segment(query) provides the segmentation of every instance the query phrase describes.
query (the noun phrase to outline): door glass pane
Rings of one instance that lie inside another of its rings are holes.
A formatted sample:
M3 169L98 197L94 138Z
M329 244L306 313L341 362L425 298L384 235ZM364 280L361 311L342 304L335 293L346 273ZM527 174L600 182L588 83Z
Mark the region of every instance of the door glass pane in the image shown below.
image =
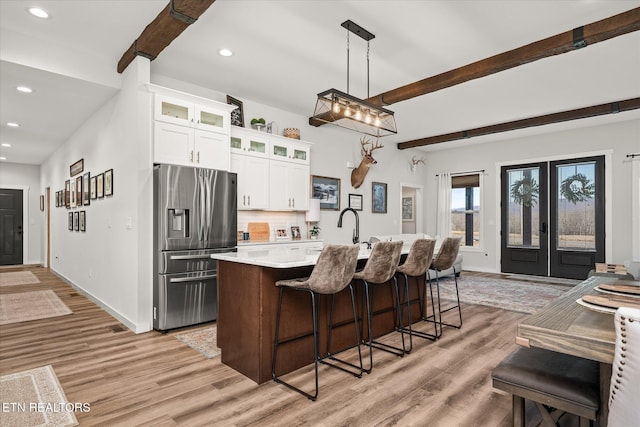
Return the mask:
M216 127L223 128L223 116L218 114L211 113L206 111L200 111L200 122L204 124Z
M188 107L184 105L179 105L171 103L166 101L162 101L161 108L162 106L162 115L179 119L188 120Z
M230 140L230 147L234 149L240 149L242 148L241 139L237 137L231 137Z
M287 147L276 145L274 143L273 148L273 154L276 156L287 157Z
M294 159L301 160L306 160L306 158L307 152L304 150L294 149Z
M595 162L557 165L556 169L558 186L557 215L557 249L583 250L594 251L595 245Z
M508 242L508 246L512 247L516 246L521 247L536 248L540 248L540 231L539 194L540 170L537 166L532 168L513 169L508 171L508 181L509 203L507 211L508 218L507 222Z
M266 153L266 143L259 141L251 140L250 143L250 151L267 154Z

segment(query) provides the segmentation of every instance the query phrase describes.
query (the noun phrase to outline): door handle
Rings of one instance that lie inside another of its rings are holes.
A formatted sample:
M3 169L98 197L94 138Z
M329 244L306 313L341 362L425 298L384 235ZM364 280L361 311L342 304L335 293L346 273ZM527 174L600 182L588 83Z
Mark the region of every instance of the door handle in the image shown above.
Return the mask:
M547 233L547 223L545 222L544 221L541 225L540 231L543 233Z

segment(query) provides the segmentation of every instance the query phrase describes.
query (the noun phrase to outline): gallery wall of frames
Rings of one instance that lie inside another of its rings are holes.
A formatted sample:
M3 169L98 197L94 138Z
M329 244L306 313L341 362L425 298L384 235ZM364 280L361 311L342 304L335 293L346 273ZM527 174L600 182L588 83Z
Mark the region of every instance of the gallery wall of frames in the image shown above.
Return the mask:
M84 172L84 158L74 163L70 166L70 178L65 181L63 190L55 192L55 206L57 207L69 209L68 216L68 230L75 231L85 232L87 227L87 212L84 208L91 205L92 201L98 202L106 197L113 196L113 168L92 176L89 171Z

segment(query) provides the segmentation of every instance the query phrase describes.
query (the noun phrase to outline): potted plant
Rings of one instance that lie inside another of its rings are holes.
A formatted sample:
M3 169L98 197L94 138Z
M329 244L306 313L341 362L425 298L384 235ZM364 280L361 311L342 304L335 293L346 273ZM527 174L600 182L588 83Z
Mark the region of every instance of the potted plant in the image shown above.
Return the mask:
M309 230L310 238L313 239L317 239L320 229L317 225L315 225Z

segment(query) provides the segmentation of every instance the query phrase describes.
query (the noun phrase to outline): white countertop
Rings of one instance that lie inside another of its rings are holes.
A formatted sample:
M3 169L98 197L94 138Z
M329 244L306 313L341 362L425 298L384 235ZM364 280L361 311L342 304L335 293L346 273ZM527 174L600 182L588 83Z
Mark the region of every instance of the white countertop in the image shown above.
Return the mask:
M210 255L213 259L240 263L273 268L288 268L306 266L314 266L322 249L316 248L282 248L265 246L264 248L243 248L239 247L237 252L218 253ZM372 250L366 249L366 244L361 244L361 248L358 255L358 259L368 259ZM409 252L409 246L403 247L402 253L405 254Z

